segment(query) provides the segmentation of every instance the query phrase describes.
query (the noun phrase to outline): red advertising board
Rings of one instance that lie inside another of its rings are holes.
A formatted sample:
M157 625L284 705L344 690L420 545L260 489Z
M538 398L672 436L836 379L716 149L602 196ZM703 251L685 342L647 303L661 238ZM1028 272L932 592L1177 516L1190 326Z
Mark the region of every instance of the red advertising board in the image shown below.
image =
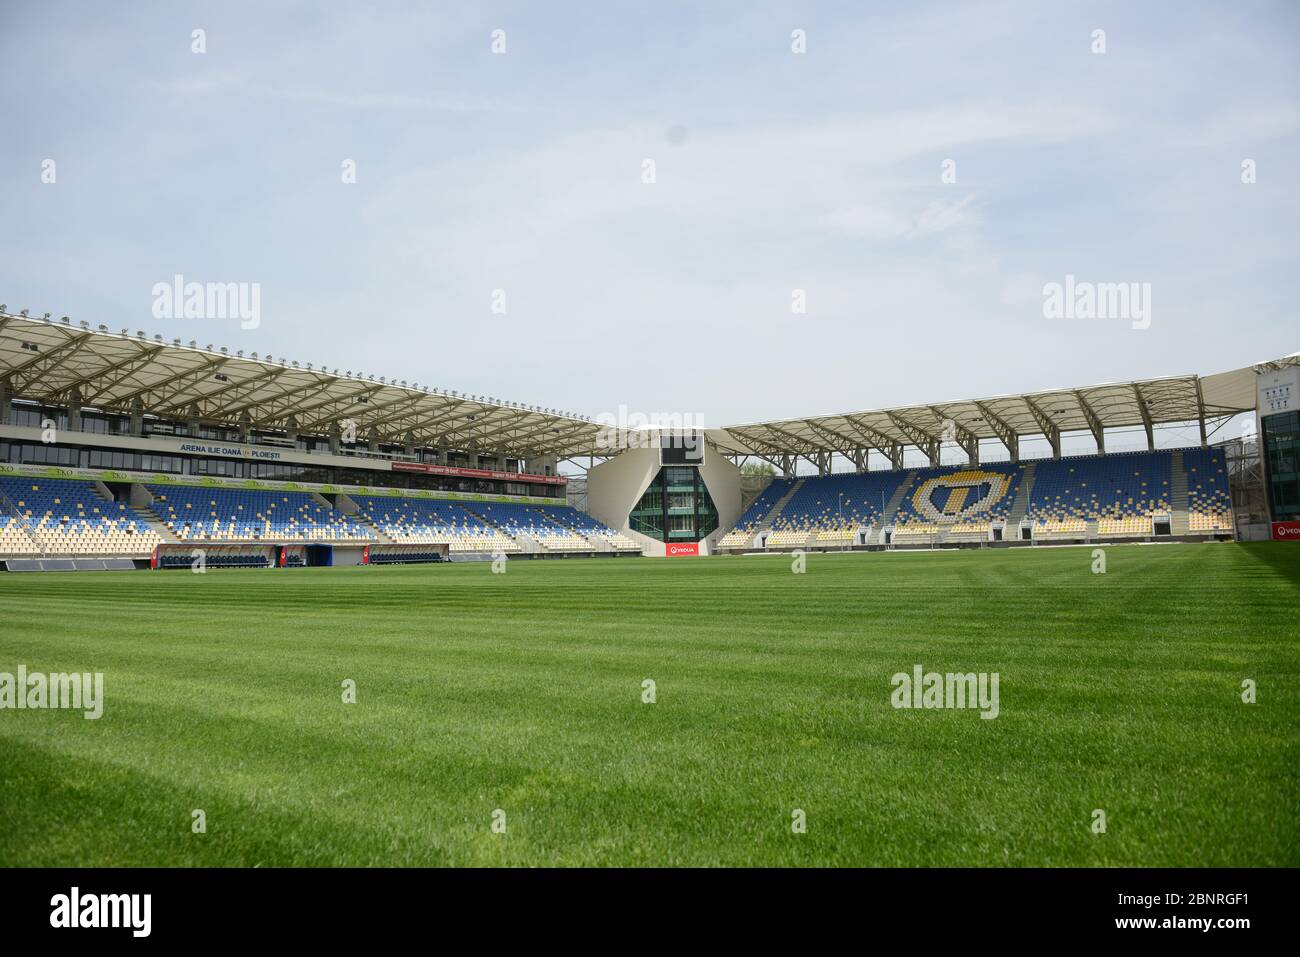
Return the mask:
M669 557L686 556L695 556L699 555L699 547L698 543L666 543L665 555Z
M1271 527L1272 529L1272 539L1279 540L1300 541L1300 521L1294 521L1273 522Z
M530 483L567 484L566 476L545 475L474 469L418 463L396 462L391 464L394 471L420 472L426 474L435 474L461 477L523 482Z

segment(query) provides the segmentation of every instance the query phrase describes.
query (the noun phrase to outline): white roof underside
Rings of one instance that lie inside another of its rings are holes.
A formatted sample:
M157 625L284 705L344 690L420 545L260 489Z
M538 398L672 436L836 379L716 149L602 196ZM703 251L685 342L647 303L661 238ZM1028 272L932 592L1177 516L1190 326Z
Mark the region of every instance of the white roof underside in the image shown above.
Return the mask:
M1285 358L1210 376L1187 375L1011 395L754 423L709 431L710 440L724 453L771 455L847 452L864 448L921 447L945 436L945 422L952 422L946 433L960 441L973 438L1003 440L1008 436L1043 435L1054 429L1062 433L1174 423L1225 418L1256 409L1256 369L1300 364L1300 352Z
M353 419L359 436L401 444L409 434L416 444L521 456L603 456L620 440L601 424L584 418L320 369L299 368L281 359L242 357L217 350L166 343L155 337L98 331L77 325L0 313L0 376L9 380L11 397L65 405L74 389L80 390L84 406L129 413L138 401L144 413L183 420L196 405L203 420L235 424L245 416L258 428L285 428L293 417L301 433L326 434L334 423ZM1211 376L1189 375L758 423L706 430L717 449L728 454L782 455L924 445L943 437L946 419L954 423L957 440L1078 431L1222 418L1256 408L1256 369L1300 364L1300 354Z
M205 421L236 423L246 414L257 428L285 428L293 416L301 433L326 434L332 424L349 418L356 423L358 437L369 438L373 430L383 442L402 443L409 432L417 445L525 456L571 456L595 451L600 425L579 417L420 388L319 369L297 368L296 363L231 355L219 350L170 344L146 336L94 331L74 325L0 313L0 376L10 379L11 396L64 405L74 388L81 390L83 406L128 413L138 398L146 414L183 419L194 404ZM36 353L22 346L25 342L39 347Z

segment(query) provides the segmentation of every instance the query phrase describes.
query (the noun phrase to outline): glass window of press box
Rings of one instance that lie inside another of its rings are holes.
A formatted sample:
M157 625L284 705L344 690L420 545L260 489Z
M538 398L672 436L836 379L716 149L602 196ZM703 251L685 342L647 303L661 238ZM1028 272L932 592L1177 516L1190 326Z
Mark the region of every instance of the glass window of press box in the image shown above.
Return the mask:
M1260 424L1263 446L1270 510L1274 521L1300 520L1300 413L1295 411L1262 417Z
M665 466L661 469L631 511L629 517L629 526L634 530L661 541L696 542L717 530L718 524L717 510L698 470L692 467Z

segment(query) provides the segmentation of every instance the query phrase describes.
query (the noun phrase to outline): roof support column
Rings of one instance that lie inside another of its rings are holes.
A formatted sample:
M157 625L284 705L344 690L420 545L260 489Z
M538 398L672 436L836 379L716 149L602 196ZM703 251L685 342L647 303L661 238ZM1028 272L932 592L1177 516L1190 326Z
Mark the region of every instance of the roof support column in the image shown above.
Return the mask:
M941 444L940 437L924 430L893 412L888 412L887 415L897 429L919 450L928 457L930 467L937 467L940 463L940 456Z
M947 410L934 406L928 407L936 418L942 421L942 430L939 437L940 447L944 441L955 443L967 456L969 465L979 465L979 439L977 435L948 414Z
M129 424L129 434L133 436L143 436L143 402L138 396L130 403Z
M996 436L1003 444L1007 451L1010 461L1019 462L1019 436L1014 428L985 403L975 402L975 405L994 432Z
M1133 388L1134 396L1139 412L1142 418L1147 440L1148 451L1154 451L1154 438L1153 421L1148 406L1139 386L1135 384Z
M1198 412L1198 420L1200 436L1200 444L1201 448L1207 448L1207 434L1205 418L1205 411L1201 381L1198 376L1196 379L1196 396Z
M1088 424L1097 446L1096 455L1106 455L1104 427L1101 421L1084 396L1082 392L1075 391L1074 395Z
M11 387L9 378L0 378L0 425L8 425L10 418L10 403Z
M1029 397L1025 395L1024 400L1027 407L1037 423L1044 437L1048 440L1052 450L1052 458L1060 460L1061 456L1061 448L1060 429L1051 419L1049 415Z
M82 429L81 407L83 399L82 391L78 388L74 388L71 392L69 397L67 411L68 430L76 432Z

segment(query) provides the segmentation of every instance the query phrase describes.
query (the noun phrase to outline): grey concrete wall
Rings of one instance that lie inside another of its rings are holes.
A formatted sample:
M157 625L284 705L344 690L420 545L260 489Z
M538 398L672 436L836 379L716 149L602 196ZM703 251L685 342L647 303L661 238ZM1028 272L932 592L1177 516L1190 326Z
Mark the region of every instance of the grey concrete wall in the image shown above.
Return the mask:
M627 449L589 470L587 476L588 513L618 531L629 533L628 514L658 472L659 466L659 448ZM640 541L646 537L641 536L636 539Z

